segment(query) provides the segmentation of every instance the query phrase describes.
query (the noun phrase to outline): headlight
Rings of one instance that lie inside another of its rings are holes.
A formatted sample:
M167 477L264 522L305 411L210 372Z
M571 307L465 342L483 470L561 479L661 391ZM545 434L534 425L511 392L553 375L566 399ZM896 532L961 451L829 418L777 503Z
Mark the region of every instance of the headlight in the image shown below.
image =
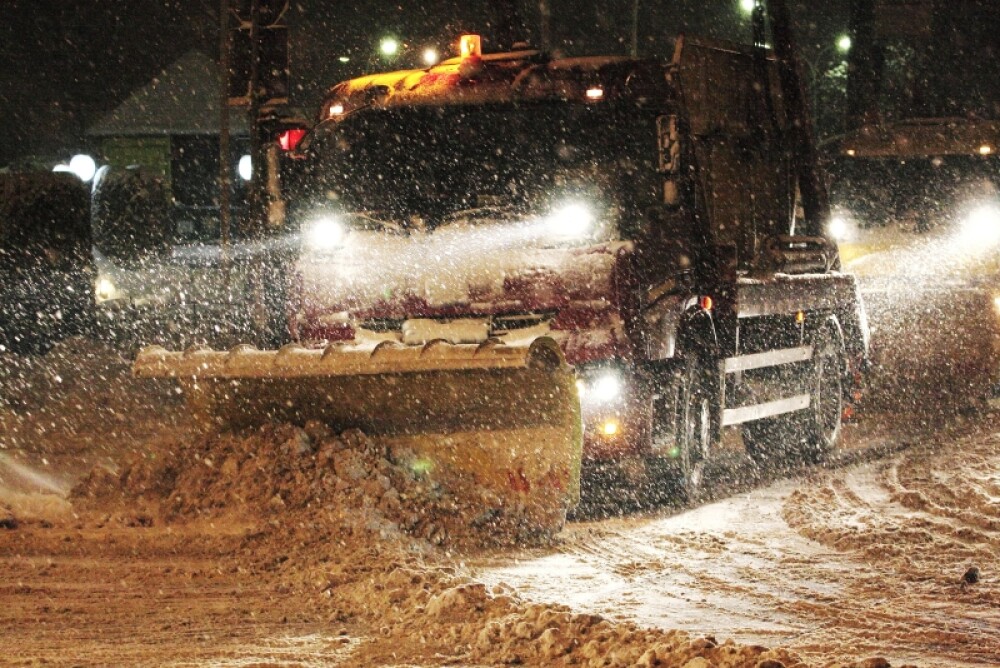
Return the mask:
M961 236L963 240L969 243L993 246L1000 242L1000 207L993 204L986 204L978 207L969 212L962 222Z
M847 215L840 213L834 213L830 219L827 226L827 231L830 237L839 242L844 242L853 238L856 226L853 222Z
M99 276L95 283L94 292L97 303L120 298L121 295L112 280L106 276Z
M624 387L620 373L614 370L604 370L588 378L581 378L577 383L581 401L592 403L609 403L615 401L621 397Z
M554 237L562 239L581 239L591 235L594 231L596 217L591 207L581 202L570 202L557 206L545 219L545 223L550 234Z
M305 226L303 238L305 247L311 250L319 252L328 252L336 249L343 245L347 231L345 226L338 218L331 216L325 216L313 220Z

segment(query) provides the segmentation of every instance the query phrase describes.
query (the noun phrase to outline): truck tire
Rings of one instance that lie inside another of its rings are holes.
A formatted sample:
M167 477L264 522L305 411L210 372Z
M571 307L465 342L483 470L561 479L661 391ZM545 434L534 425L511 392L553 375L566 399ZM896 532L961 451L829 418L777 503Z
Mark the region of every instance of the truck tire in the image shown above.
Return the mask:
M694 356L690 356L682 362L675 427L677 436L679 484L688 502L694 502L702 493L704 470L716 440L717 431L714 417L715 386L710 369L710 365Z
M88 188L74 176L47 172L0 175L0 344L9 349L21 352L42 352L58 340L89 331L93 320L94 301L93 292L94 271L91 244L89 198Z
M842 420L846 355L841 330L835 320L831 320L813 336L814 357L804 372L803 384L810 393L810 406L806 409L768 419L747 423L743 429L743 440L748 454L760 464L786 466L798 463L818 464L828 458L839 439Z
M685 502L694 502L701 496L703 489L703 473L718 435L716 412L713 402L715 395L710 365L693 354L682 358L668 371L664 372L653 405L653 432L652 455L647 462L647 467L655 480L668 484L674 496Z

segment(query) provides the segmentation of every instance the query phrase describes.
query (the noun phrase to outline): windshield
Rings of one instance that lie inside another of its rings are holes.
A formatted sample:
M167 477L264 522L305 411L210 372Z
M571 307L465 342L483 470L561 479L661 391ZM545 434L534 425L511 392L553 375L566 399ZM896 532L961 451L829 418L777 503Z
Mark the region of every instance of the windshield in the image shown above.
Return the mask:
M654 173L656 151L655 116L630 108L537 103L495 105L370 109L356 113L343 120L319 125L306 149L307 163L292 200L311 204L333 200L342 211L362 211L400 220L421 219L432 226L454 217L457 212L488 209L526 212L543 205L561 190L584 189L598 192L607 204L629 204L656 193L649 176Z

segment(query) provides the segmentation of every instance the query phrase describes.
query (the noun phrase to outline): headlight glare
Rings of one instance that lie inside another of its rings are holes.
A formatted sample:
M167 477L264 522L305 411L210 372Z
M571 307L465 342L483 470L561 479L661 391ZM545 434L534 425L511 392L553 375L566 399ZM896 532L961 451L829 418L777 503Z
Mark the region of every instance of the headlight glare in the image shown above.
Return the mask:
M850 223L846 216L838 214L834 214L829 221L827 229L830 236L838 242L846 241L850 237L851 227Z
M94 290L94 294L98 303L118 298L119 294L117 288L111 279L106 276L99 276L95 283Z
M591 377L578 380L577 385L581 400L593 403L610 403L620 398L624 388L622 379L617 372L608 370Z
M556 237L570 239L579 239L590 235L593 231L595 220L594 212L587 204L580 202L568 202L555 207L546 219L546 224L551 234Z
M610 401L616 399L621 395L622 385L620 378L616 375L608 374L600 377L595 381L593 388L593 393L595 398L601 401Z
M340 220L333 216L325 216L313 220L306 226L304 237L305 244L308 249L319 252L328 252L336 249L342 245L346 236L346 228Z
M961 234L964 241L977 244L995 245L1000 242L1000 207L993 204L984 204L970 211L963 221Z
M618 421L614 419L608 419L601 425L600 432L606 437L612 437L618 434L620 430L620 426Z

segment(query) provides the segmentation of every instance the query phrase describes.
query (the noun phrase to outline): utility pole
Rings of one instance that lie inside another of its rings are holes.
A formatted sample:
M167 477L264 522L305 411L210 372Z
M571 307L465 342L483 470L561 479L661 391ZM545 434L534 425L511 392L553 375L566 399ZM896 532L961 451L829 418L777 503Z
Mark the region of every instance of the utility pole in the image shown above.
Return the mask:
M220 63L220 132L219 139L220 239L223 267L228 289L229 249L231 229L231 191L230 144L230 114L229 103L230 91L229 87L231 50L229 23L229 0L220 0L219 33Z
M551 41L552 37L551 32L551 8L548 0L539 0L540 24L540 37L542 50L546 52L551 51Z
M640 0L634 0L633 2L631 22L631 41L630 54L633 58L638 56L638 36L639 26L640 4Z
M223 50L230 52L228 71L228 105L245 106L250 143L251 174L245 220L245 231L253 251L249 259L240 263L248 271L250 320L255 324L259 342L266 344L280 339L284 307L285 259L269 245L268 237L277 231L270 225L277 198L278 162L273 152L277 149L264 133L273 128L275 107L288 102L288 30L281 22L290 0L222 0L222 6L230 5L231 12L238 18L236 31L229 31L227 14L226 31L231 35L232 47L227 43ZM228 166L228 155L222 158Z
M250 135L250 150L252 170L251 176L249 225L252 236L255 238L263 235L264 217L265 159L263 155L260 127L261 96L260 67L261 52L260 43L260 0L250 0L249 17L250 21L249 30L250 52L248 123Z

